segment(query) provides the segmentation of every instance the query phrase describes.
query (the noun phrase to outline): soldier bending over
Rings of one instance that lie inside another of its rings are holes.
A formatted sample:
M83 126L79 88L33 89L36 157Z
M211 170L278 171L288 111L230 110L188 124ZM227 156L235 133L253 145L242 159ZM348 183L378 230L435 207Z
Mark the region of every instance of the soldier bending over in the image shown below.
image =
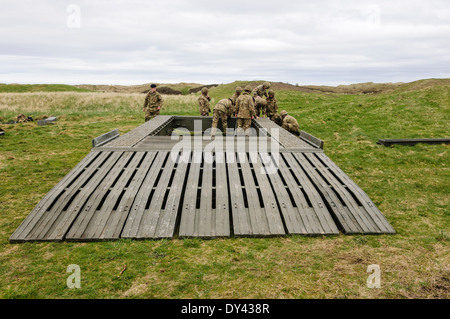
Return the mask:
M293 134L298 136L300 135L298 122L297 121L294 117L290 116L287 111L283 110L280 114L283 120L282 124L282 128L286 129L288 131Z
M213 118L212 123L211 136L215 136L216 131L219 119L219 117L222 121L223 134L225 135L226 134L228 125L227 124L228 116L230 112L230 109L233 109L234 104L232 98L227 98L229 99L221 99L215 106L213 112Z

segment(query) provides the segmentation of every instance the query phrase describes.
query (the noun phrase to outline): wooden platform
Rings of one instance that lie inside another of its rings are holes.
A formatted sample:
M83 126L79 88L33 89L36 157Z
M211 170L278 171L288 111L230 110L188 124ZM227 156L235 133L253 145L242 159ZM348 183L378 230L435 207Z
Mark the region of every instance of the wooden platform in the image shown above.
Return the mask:
M174 148L184 137L160 136L171 132L179 117L159 116L152 120L100 147L96 147L41 200L10 238L10 242L41 241L84 241L115 240L121 238L147 239L183 237L211 238L237 236L281 236L289 234L316 235L332 235L341 232L348 234L371 234L396 233L392 227L366 194L318 148L279 128L266 119L254 120L253 126L259 130L256 144L256 137L189 137L191 146L197 143L198 149L178 149ZM281 134L271 134L270 128L278 128Z

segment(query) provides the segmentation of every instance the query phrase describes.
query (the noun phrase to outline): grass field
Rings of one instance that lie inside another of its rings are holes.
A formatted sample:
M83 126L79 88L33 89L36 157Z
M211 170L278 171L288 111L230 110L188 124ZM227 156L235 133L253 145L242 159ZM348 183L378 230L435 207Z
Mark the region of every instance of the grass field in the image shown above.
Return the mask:
M277 238L239 238L208 240L186 239L147 241L124 240L94 243L37 243L9 244L9 237L45 194L91 151L91 139L116 128L123 134L143 123L143 94L80 92L11 92L0 93L0 122L12 121L20 112L37 119L47 116L58 116L56 125L39 126L34 122L12 125L0 124L5 133L0 140L0 298L450 298L449 145L381 146L375 143L382 138L427 138L450 137L450 81L423 82L396 88L386 93L369 94L308 93L292 90L277 90L276 95L280 106L298 119L301 128L325 141L325 153L365 191L396 230L397 235L312 237L292 236ZM161 114L198 115L197 95L164 96L165 103ZM210 90L213 103L232 94L236 85L244 86L247 82L236 82L219 86ZM65 283L69 275L66 270L72 263L81 267L81 289L69 289ZM375 263L381 268L381 288L368 288L366 282L369 275L367 267Z

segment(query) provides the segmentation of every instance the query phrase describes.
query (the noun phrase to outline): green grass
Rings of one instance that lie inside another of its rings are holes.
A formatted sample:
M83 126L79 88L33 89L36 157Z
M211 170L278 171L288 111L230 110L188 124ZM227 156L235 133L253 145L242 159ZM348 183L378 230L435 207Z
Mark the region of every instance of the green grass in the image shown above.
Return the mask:
M13 93L36 92L89 92L89 90L78 88L74 86L69 85L55 84L0 84L0 93Z
M45 114L59 116L55 125L37 126L35 122L0 126L6 133L0 140L0 298L446 298L450 298L449 241L449 145L427 145L383 147L375 143L381 138L449 137L450 103L450 87L436 85L417 90L399 90L388 94L362 95L305 93L294 91L276 91L280 106L298 119L301 128L325 141L325 153L365 191L397 231L397 235L312 237L292 236L277 238L238 238L207 240L194 239L154 240L142 241L130 240L90 243L34 243L10 244L8 238L45 194L90 152L92 138L116 128L123 134L143 123L143 95L78 93L55 95L0 95L0 105L9 105L0 109L0 118L9 119L19 112L36 117ZM162 114L197 115L196 95L179 97L167 97ZM367 266L378 263L381 269L381 289L370 289L366 287ZM81 266L81 289L67 289L67 269L71 263ZM209 90L214 102L233 93L236 82ZM248 82L238 82L242 87Z

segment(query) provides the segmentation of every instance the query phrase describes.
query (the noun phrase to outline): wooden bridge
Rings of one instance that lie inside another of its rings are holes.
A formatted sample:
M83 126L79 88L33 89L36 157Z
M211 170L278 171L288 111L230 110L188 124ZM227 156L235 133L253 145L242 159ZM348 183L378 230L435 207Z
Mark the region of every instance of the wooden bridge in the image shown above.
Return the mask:
M289 234L313 235L354 234L391 234L396 232L370 199L343 171L324 154L321 141L303 132L300 138L293 135L266 119L253 120L254 136L217 135L214 139L204 133L211 125L211 117L158 116L152 120L121 136L113 132L93 141L94 146L89 154L50 191L42 199L10 237L10 242L41 241L87 241L114 240L122 238L146 239L195 237L208 238L238 236L281 236ZM229 127L235 126L235 119L230 119Z

